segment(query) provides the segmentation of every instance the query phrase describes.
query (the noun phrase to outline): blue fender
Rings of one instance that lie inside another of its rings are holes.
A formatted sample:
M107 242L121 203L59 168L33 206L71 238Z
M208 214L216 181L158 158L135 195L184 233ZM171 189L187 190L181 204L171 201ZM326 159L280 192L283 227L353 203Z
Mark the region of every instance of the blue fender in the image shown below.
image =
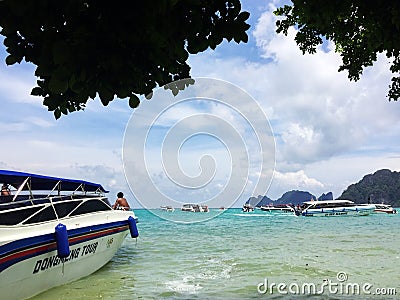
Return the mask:
M57 253L58 257L63 258L67 258L70 254L70 249L68 240L68 236L67 229L65 225L60 223L55 228L55 237L57 248Z
M137 238L139 235L135 218L134 218L131 216L129 216L128 221L130 233L132 238Z

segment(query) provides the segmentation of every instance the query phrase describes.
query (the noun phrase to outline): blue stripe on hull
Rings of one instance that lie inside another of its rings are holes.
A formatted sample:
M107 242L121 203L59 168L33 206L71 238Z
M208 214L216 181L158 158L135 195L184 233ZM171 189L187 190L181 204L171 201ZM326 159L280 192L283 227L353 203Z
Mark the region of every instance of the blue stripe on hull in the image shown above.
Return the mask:
M12 265L24 260L56 250L56 245L54 233L50 233L44 235L26 238L8 243L4 245L0 246L0 272L1 272ZM120 221L115 222L68 230L70 245L74 245L119 232L129 230L128 223L127 221Z
M358 209L358 208L354 210L348 210L350 209L344 210L345 209L335 210L326 210L316 211L306 212L308 211L302 212L302 216L337 216L352 215L356 215L368 213L370 213L374 210L368 209Z

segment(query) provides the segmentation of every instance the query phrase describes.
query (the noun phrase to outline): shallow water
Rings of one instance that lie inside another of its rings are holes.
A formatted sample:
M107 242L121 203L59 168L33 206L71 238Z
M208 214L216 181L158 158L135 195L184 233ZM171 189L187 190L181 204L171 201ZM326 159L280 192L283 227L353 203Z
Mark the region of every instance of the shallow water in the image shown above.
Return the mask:
M319 295L312 295L311 299L400 299L400 244L398 232L400 228L400 215L375 214L362 217L298 217L286 214L274 215L260 211L242 213L240 209L228 209L218 216L207 221L189 224L174 223L160 218L147 210L135 210L139 220L138 228L140 235L137 241L128 237L115 257L104 267L92 275L72 283L45 292L31 299L247 299L292 299L296 293L296 299L309 298L307 286L315 285L315 292L324 292ZM217 214L221 211L211 211L207 213L187 213L177 210L166 214L186 214L181 218L198 218L198 214ZM274 283L275 288L265 290ZM378 296L376 292L387 293ZM360 287L359 296L356 287ZM280 290L275 287L281 284ZM366 292L361 291L364 285Z

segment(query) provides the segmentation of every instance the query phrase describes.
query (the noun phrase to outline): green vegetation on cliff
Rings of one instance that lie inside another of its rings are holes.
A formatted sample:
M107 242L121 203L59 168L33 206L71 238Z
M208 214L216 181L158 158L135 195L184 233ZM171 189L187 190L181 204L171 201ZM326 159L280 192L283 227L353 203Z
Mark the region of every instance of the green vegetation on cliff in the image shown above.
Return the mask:
M374 174L366 175L357 183L350 185L342 194L338 199L348 199L356 202L357 203L366 203L369 199L373 203L383 203L392 205L394 207L400 207L400 172L392 171L387 169L377 170Z

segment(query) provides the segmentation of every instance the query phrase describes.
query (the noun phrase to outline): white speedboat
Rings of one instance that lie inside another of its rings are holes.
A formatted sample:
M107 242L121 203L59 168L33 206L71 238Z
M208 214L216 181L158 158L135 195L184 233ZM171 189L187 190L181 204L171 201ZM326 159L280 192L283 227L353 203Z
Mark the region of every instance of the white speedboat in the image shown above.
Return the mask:
M200 205L199 208L200 206L199 211L202 212L209 212L209 209L207 205Z
M138 236L137 219L133 211L113 210L105 195L107 191L99 184L78 180L51 177L5 170L0 170L0 183L4 183L15 188L9 195L0 196L0 281L1 299L26 299L51 288L73 281L91 274L110 261L123 242L129 232L133 238Z
M182 211L189 212L195 212L195 210L193 206L193 204L184 204L181 209Z
M253 212L254 210L254 206L250 205L252 204L246 203L245 203L242 208L242 211L245 212Z
M184 204L181 209L182 211L189 212L209 212L209 209L207 205L191 204Z
M397 210L392 207L391 205L385 204L373 204L375 205L375 209L374 212L377 213L397 214Z
M160 208L165 211L172 212L175 210L172 206L161 206Z
M301 209L301 214L304 216L335 216L358 215L367 215L373 212L376 207L372 204L357 204L352 201L348 200L338 200L311 201L303 202Z
M273 213L290 213L295 214L295 209L291 206L286 204L282 204L280 205L272 205L262 206L261 205L260 210Z

